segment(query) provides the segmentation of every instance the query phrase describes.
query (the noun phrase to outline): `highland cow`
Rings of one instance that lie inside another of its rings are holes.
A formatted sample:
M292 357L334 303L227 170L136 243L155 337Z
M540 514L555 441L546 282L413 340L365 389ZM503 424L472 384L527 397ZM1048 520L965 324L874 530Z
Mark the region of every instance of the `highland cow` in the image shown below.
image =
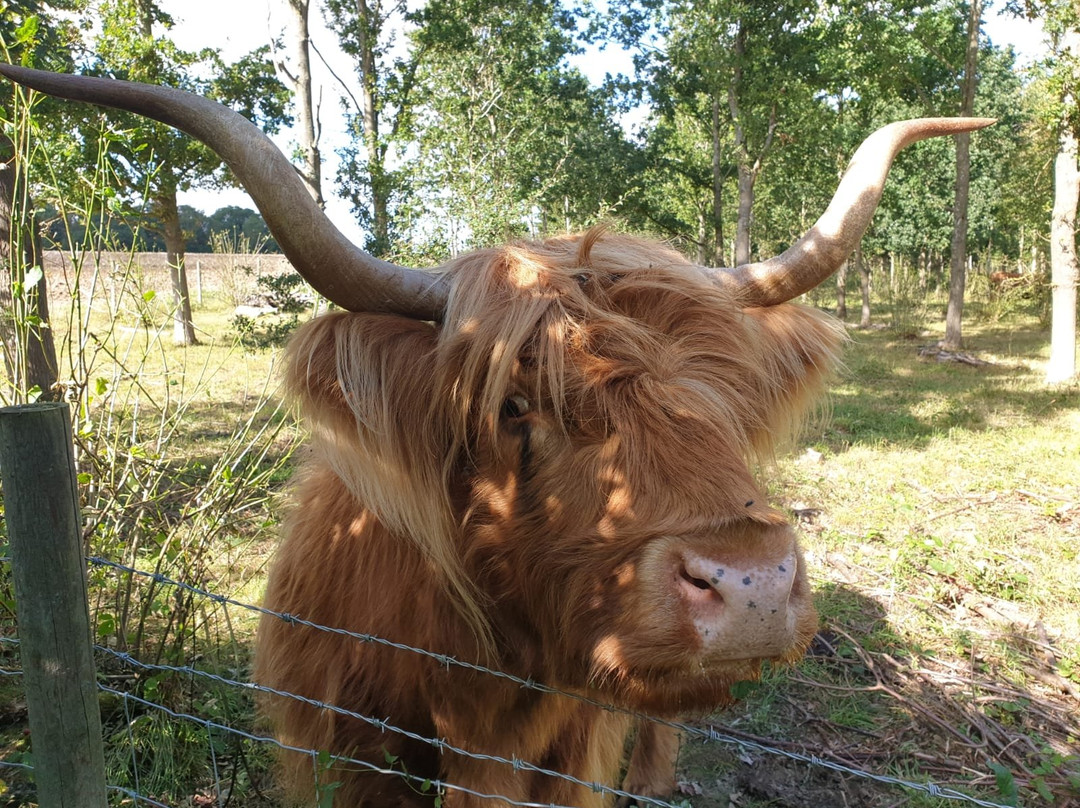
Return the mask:
M669 716L715 709L731 702L731 684L758 676L763 661L789 663L802 656L816 630L816 615L795 534L783 515L769 505L752 469L817 395L835 359L842 331L824 315L789 302L827 278L857 244L871 217L895 152L917 139L984 127L986 119L932 119L892 124L871 136L857 154L826 213L804 237L776 258L734 269L697 268L668 246L603 231L478 251L429 272L401 267L369 257L347 242L315 206L288 161L248 122L220 106L175 90L41 73L5 66L0 72L48 93L128 109L179 127L215 148L250 192L287 257L318 290L349 311L322 316L300 329L288 347L286 381L313 436L265 596L270 609L453 656L622 707ZM534 690L403 650L376 646L267 616L257 636L257 682L345 708L472 752L520 760L592 783L618 783L632 718L579 700ZM285 697L273 697L264 707L279 740L299 748L324 750L460 787L442 796L447 807L489 804L472 792L531 803L594 807L611 803L611 794L521 767L465 756ZM319 775L336 783L335 806L431 806L436 796L411 781L341 764ZM671 730L647 723L639 733L622 786L644 796L667 794L672 786L677 739ZM284 782L298 801L312 793L312 758L298 753L284 758Z

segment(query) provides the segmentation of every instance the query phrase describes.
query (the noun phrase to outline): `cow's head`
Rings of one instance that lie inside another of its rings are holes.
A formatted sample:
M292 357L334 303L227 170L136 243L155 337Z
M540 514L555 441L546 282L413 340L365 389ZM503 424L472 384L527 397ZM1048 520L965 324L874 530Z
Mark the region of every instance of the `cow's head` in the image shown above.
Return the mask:
M804 237L778 257L732 270L698 268L665 246L597 230L578 236L475 252L431 271L399 267L366 255L344 239L312 201L291 165L253 125L225 108L177 90L0 67L0 72L47 93L129 109L179 127L219 152L252 195L289 260L318 290L350 312L321 317L300 331L290 346L288 381L312 425L318 451L374 516L429 555L453 601L500 663L564 687L599 689L624 704L667 711L714 706L725 701L732 681L755 677L763 660L791 661L803 653L817 626L804 566L792 527L768 503L751 469L779 434L790 431L832 364L841 333L826 317L787 302L821 282L846 259L869 223L892 159L907 144L929 136L967 131L990 123L981 119L927 119L893 124L872 135L857 153L826 213Z

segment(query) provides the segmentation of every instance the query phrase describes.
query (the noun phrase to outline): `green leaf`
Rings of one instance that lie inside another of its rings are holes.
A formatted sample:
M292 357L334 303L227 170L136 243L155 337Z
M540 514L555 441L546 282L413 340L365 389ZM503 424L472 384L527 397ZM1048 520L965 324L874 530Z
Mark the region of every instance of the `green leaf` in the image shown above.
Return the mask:
M87 472L80 472L77 476L78 483L83 484L89 484L92 480L92 476Z
M928 561L930 568L941 575L951 576L955 574L957 570L956 565L950 561L933 558Z
M317 808L332 808L333 804L334 792L341 784L340 782L330 783L331 784L320 785L318 789L319 794Z
M154 290L150 290L143 293L142 297L145 302L151 302L156 297L156 293Z
M988 761L988 766L994 774L997 788L1003 799L1006 805L1015 806L1018 804L1018 787L1011 771L1004 766L993 761Z
M114 633L116 627L115 618L111 613L99 613L97 620L96 632L99 638L104 638Z
M317 802L317 808L332 808L334 793L342 784L339 780L332 782L316 782ZM329 771L333 762L332 756L326 750L320 750L317 756L316 765L318 773L321 774Z
M109 380L102 377L95 378L95 395L100 396L105 394L108 388Z
M1047 803L1052 803L1054 798L1053 793L1042 777L1036 777L1033 782L1034 787L1039 794Z
M35 14L27 17L19 27L15 30L15 40L16 44L23 45L29 44L36 36L39 29L39 19Z
M143 686L143 693L144 697L152 701L158 699L162 682L166 677L165 673L152 676L145 680Z

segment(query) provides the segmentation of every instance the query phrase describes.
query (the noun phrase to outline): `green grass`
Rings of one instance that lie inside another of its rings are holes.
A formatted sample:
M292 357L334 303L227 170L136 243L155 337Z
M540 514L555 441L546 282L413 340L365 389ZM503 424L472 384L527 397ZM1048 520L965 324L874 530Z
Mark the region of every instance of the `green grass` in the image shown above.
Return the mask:
M978 367L919 359L918 348L936 338L897 339L890 330L854 331L844 370L831 389L831 416L776 467L772 489L775 500L795 512L816 514L801 527L827 647L819 648L795 671L774 671L744 704L714 720L857 768L951 785L986 799L1007 802L1014 787L1022 804L1080 805L1080 402L1080 387L1045 387L1042 378L1047 336L1035 320L1017 317L991 325L966 324L966 350L992 364ZM927 796L833 775L829 790L811 798L799 789L813 789L820 778L770 792L752 772L773 771L773 782L786 783L791 765L780 758L756 758L749 765L733 750L717 749L684 757L683 778L713 782L713 794L690 800L696 806L727 805L724 795L737 794L736 805L938 805Z
M280 406L277 351L245 349L237 343L230 304L221 296L208 294L194 312L200 344L184 348L173 345L167 279L132 264L90 282L97 268L86 264L81 276L53 274L53 321L65 394L76 410L76 453L90 553L249 603L259 603L277 531L277 501L286 486L300 432L291 413ZM267 746L180 721L114 696L101 694L109 782L172 804L216 804L219 786L245 806L269 805L271 756ZM95 642L150 664L191 666L232 679L248 680L256 619L252 614L96 566L88 575ZM250 731L256 722L252 693L178 674L141 672L100 651L97 665L104 684L177 710ZM0 791L0 805L30 805L25 779L16 773ZM9 579L0 574L0 629L6 637L14 629ZM25 740L20 733L0 738L7 756L24 754Z
M822 623L822 640L798 669L769 671L740 706L712 719L749 738L882 774L938 783L1004 802L1014 786L1023 805L1068 805L1080 795L1080 701L1064 689L1080 687L1080 387L1045 388L1046 333L1034 317L1022 315L964 327L970 351L991 363L978 367L920 359L917 348L935 335L903 340L889 330L855 331L830 395L830 412L771 472L771 497L800 523ZM250 604L259 602L297 432L290 413L277 409L277 351L239 348L225 296L207 295L194 314L201 345L173 347L163 284L137 272L107 312L102 294L83 328L58 299L53 314L74 396L88 407L81 447L91 516L103 525L90 536L95 552L191 581ZM185 730L107 699L103 701L113 780L133 787L132 746L141 762L139 784L167 802L187 803L214 788L213 760L236 805L272 805L266 749ZM153 657L246 679L255 621L249 614L176 600L101 570L92 573L93 605L99 642ZM771 806L931 806L941 801L768 755L709 744L691 744L683 751L681 773L692 808ZM131 676L105 661L102 673L136 693L235 726L252 726L255 709L248 695L171 676ZM8 710L14 730L0 735L6 754L26 753L17 710ZM27 789L12 775L0 804L25 805ZM10 626L10 594L0 591L5 626Z

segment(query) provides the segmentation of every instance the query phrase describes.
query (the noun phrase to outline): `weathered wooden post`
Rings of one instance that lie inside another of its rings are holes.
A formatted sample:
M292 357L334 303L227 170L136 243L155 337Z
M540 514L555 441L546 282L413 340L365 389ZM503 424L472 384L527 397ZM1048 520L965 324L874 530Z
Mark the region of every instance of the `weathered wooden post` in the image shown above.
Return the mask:
M88 610L85 559L79 528L80 518L68 404L43 403L0 408L0 468L14 579L22 665L30 725L35 778L40 808L104 808L106 803L103 749Z

